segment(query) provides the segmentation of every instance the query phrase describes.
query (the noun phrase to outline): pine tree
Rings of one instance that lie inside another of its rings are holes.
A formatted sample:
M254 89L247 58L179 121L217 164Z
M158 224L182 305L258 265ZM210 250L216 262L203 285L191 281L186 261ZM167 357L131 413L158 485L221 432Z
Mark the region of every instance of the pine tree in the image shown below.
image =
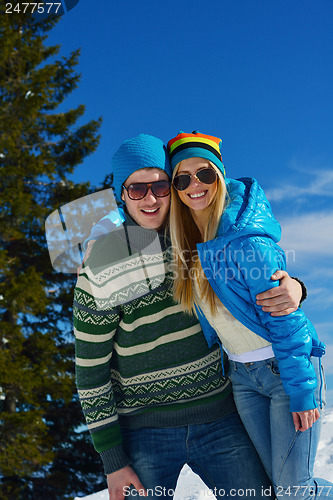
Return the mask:
M15 13L8 15L1 13L0 22L0 308L0 498L9 500L24 499L37 500L71 498L78 493L89 494L103 480L99 458L95 453L86 432L77 432L84 419L77 400L74 381L74 352L72 332L72 300L75 276L57 273L52 269L45 240L44 223L47 216L58 207L90 192L89 184L75 184L67 177L98 145L101 119L78 126L77 121L83 116L85 109L83 105L65 112L56 109L78 85L79 76L75 71L79 55L79 49L67 57L59 57L60 46L46 46L47 34L60 19L47 19L38 24L29 14Z

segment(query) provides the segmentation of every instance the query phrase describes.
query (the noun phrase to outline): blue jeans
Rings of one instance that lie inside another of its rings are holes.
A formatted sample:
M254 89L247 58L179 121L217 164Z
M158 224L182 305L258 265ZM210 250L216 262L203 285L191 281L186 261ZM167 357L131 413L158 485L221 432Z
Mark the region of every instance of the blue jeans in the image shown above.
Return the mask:
M244 500L244 496L253 498L270 497L273 489L256 452L243 426L238 414L235 412L216 422L203 424L172 428L156 428L122 429L124 451L133 462L131 466L148 492L148 499L165 499L172 500L178 477L181 470L186 462L213 492L219 500L226 496ZM133 488L132 495L138 500L138 493ZM191 491L191 496L196 493Z
M333 500L333 485L325 480L313 477L313 468L318 444L320 436L321 418L309 429L303 432L295 431L292 415L289 409L289 398L283 388L276 359L272 358L267 360L246 364L230 361L229 375L232 382L234 396L237 408L246 429L259 455L269 477L273 483L277 499L285 497L286 499L297 498L304 500L322 497L328 500ZM320 407L320 389L325 384L321 382L319 358L311 358L312 362L316 371L318 382L315 397Z

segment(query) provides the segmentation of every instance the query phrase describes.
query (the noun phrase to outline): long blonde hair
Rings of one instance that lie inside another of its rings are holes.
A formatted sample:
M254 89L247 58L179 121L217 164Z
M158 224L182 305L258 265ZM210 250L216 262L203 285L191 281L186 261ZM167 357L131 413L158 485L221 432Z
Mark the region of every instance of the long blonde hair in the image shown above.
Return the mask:
M174 299L182 304L184 310L189 312L194 313L196 300L194 290L194 284L193 280L196 279L199 286L200 295L200 299L208 303L212 314L216 314L219 301L205 276L198 257L196 248L196 244L214 239L217 233L221 217L226 204L226 198L227 192L224 178L220 170L216 168L213 163L208 162L216 172L218 176L217 190L214 199L209 207L208 222L205 229L205 233L203 238L191 215L189 208L180 199L176 190L172 184L171 193L170 224L170 234L171 238L174 278L173 290L174 294ZM176 175L181 163L181 161L174 170L173 177Z

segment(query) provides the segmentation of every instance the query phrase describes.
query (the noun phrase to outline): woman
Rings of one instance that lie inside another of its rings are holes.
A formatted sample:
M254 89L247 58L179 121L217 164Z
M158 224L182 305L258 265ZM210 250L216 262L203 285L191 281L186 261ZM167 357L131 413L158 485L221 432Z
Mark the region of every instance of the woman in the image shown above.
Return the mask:
M173 179L170 226L175 271L174 296L186 310L197 314L209 345L220 341L230 358L230 373L236 405L245 426L275 487L276 496L309 498L322 495L333 500L332 484L322 479L313 478L313 467L320 431L320 409L323 405L322 398L323 375L320 362L325 346L320 342L313 326L300 309L285 317L272 317L256 304L256 294L278 285L269 279L276 270L285 268L285 255L277 244L281 231L263 191L255 179L226 180L220 149L220 139L194 132L192 134L180 133L167 143L173 170Z

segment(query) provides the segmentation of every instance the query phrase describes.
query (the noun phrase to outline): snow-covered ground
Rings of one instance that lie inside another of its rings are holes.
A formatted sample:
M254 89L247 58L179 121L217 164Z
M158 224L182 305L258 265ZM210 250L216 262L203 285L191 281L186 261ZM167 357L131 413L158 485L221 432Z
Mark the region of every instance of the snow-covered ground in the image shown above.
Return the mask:
M333 482L333 407L325 410L323 416L321 440L319 444L315 466L315 476ZM214 496L210 494L206 486L196 474L194 474L188 466L184 466L178 481L174 499L177 500L214 500ZM80 497L80 500L105 500L109 500L107 489L102 491L85 497ZM75 500L79 500L78 496Z

